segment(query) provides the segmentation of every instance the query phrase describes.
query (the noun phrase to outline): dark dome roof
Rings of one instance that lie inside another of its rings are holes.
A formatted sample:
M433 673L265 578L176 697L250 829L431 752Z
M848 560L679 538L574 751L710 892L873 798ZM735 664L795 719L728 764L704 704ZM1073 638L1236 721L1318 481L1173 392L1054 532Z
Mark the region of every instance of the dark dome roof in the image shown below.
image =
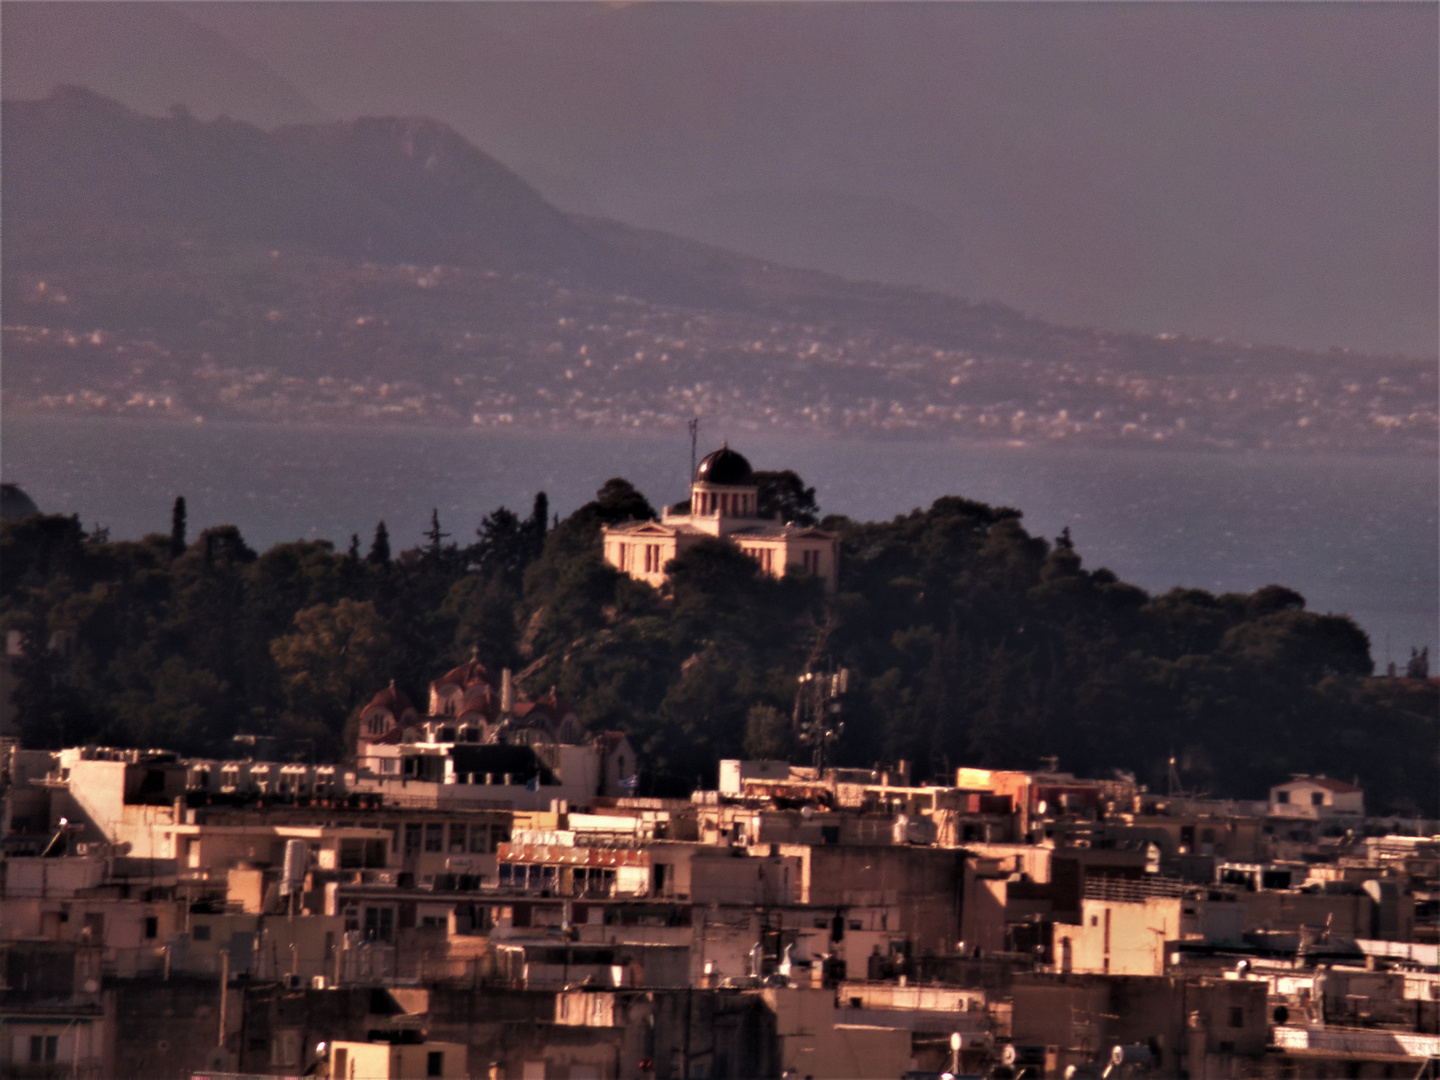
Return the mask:
M7 483L0 485L0 519L17 521L39 512L38 507L18 485Z
M695 481L721 485L743 485L751 482L753 473L752 467L746 458L725 446L709 454L701 460L696 472Z

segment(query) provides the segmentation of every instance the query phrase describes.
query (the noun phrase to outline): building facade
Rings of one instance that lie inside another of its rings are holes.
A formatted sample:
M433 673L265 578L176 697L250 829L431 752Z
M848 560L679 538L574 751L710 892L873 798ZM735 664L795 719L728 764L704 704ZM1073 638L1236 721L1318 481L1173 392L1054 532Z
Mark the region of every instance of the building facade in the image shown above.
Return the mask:
M609 565L658 589L664 585L667 565L686 549L708 538L723 538L737 545L743 553L755 560L764 573L771 576L804 575L820 578L831 593L838 583L838 540L835 534L820 529L760 516L758 487L749 461L724 445L701 460L691 486L689 507L680 513L666 506L659 521L634 521L604 527L604 556Z

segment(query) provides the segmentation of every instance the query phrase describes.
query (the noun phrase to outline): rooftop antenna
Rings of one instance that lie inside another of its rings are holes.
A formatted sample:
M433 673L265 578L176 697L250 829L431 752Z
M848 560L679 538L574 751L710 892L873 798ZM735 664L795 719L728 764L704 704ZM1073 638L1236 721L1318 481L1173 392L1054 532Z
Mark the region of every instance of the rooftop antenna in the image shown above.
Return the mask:
M1177 768L1176 758L1172 752L1168 760L1168 795L1174 796L1183 793L1182 787Z

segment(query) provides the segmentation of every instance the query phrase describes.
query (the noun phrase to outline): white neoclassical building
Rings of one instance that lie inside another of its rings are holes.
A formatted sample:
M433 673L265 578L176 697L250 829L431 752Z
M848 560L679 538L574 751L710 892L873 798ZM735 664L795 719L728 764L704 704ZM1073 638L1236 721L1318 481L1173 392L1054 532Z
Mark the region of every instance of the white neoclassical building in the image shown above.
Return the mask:
M758 516L758 490L749 461L726 445L701 460L691 485L689 513L675 513L667 506L660 521L634 521L603 528L604 556L608 563L632 577L657 587L664 583L666 565L688 547L706 538L727 538L758 563L763 572L775 577L801 573L822 579L828 591L834 592L838 578L838 541L835 533Z

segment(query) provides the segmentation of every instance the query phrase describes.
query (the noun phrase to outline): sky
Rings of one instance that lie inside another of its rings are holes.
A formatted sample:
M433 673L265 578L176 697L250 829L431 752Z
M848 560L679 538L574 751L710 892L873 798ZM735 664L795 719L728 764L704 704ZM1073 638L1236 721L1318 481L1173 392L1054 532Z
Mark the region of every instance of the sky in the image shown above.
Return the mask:
M148 112L182 101L201 117L224 113L264 125L382 114L425 114L444 121L518 172L563 209L660 228L782 262L1006 303L1056 322L1302 346L1435 355L1437 334L1437 40L1435 3L388 3L11 3L2 6L4 96L38 96L59 82L83 82Z

